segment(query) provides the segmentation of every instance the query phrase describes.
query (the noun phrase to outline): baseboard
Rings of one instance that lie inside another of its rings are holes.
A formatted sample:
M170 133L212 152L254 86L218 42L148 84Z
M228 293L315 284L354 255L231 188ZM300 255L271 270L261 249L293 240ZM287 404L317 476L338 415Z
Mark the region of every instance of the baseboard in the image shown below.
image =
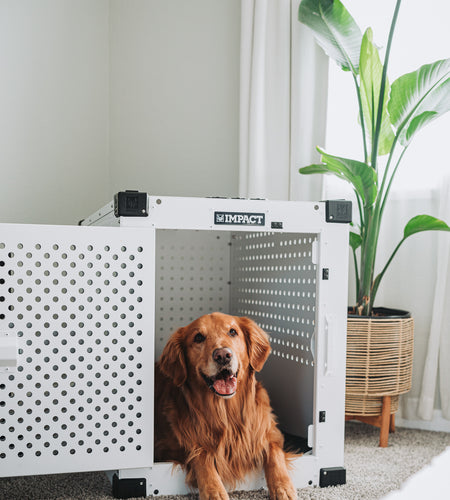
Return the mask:
M441 410L434 410L433 415L433 419L429 421L418 419L406 419L396 416L395 423L396 427L403 427L407 428L424 430L442 432L446 432L450 433L450 420L443 418Z

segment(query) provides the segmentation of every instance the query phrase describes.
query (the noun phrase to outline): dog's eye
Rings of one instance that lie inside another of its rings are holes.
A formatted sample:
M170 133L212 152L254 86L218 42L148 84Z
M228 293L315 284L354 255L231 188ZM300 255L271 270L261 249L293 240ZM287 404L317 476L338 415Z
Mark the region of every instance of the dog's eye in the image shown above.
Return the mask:
M229 336L234 337L237 335L237 331L234 329L230 329L229 334Z
M197 343L201 343L205 340L205 336L203 334L199 333L197 333L194 338L194 342Z

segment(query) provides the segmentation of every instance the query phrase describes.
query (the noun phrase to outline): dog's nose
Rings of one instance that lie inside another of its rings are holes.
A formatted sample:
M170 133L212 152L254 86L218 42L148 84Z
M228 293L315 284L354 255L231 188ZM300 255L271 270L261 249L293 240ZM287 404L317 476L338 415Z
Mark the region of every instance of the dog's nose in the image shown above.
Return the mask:
M231 360L233 356L233 353L231 349L227 348L218 348L220 349L215 349L213 352L213 359L216 363L220 365L224 365L228 364Z

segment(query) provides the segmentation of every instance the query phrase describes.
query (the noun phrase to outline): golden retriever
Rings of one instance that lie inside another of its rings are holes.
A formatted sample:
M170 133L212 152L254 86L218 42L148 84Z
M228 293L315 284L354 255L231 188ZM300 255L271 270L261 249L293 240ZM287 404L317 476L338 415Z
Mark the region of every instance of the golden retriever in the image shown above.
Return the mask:
M157 461L172 461L182 466L186 473L186 480L189 487L198 488L200 500L225 500L229 498L225 486L233 487L250 472L263 467L270 496L273 500L292 500L298 498L288 473L288 456L283 450L283 436L277 427L267 392L255 378L255 372L261 370L270 352L270 346L267 334L250 319L217 313L213 313L199 318L187 326L179 329L172 335L164 349L156 368L156 390L155 457Z

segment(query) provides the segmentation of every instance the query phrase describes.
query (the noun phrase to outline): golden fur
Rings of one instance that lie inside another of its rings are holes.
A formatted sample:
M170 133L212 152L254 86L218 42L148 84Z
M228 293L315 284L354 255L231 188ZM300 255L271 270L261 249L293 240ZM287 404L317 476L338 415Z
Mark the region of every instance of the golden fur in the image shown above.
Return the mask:
M294 500L297 495L288 475L287 456L283 450L283 436L277 427L271 408L267 392L255 378L255 371L261 370L270 352L270 347L267 335L250 319L230 316L220 313L214 313L202 317L185 327L178 329L168 341L156 369L156 432L155 455L157 461L173 461L184 468L188 485L199 488L200 500L214 499L221 500L229 499L224 486L233 487L250 471L264 467L269 492L272 499L281 500Z

